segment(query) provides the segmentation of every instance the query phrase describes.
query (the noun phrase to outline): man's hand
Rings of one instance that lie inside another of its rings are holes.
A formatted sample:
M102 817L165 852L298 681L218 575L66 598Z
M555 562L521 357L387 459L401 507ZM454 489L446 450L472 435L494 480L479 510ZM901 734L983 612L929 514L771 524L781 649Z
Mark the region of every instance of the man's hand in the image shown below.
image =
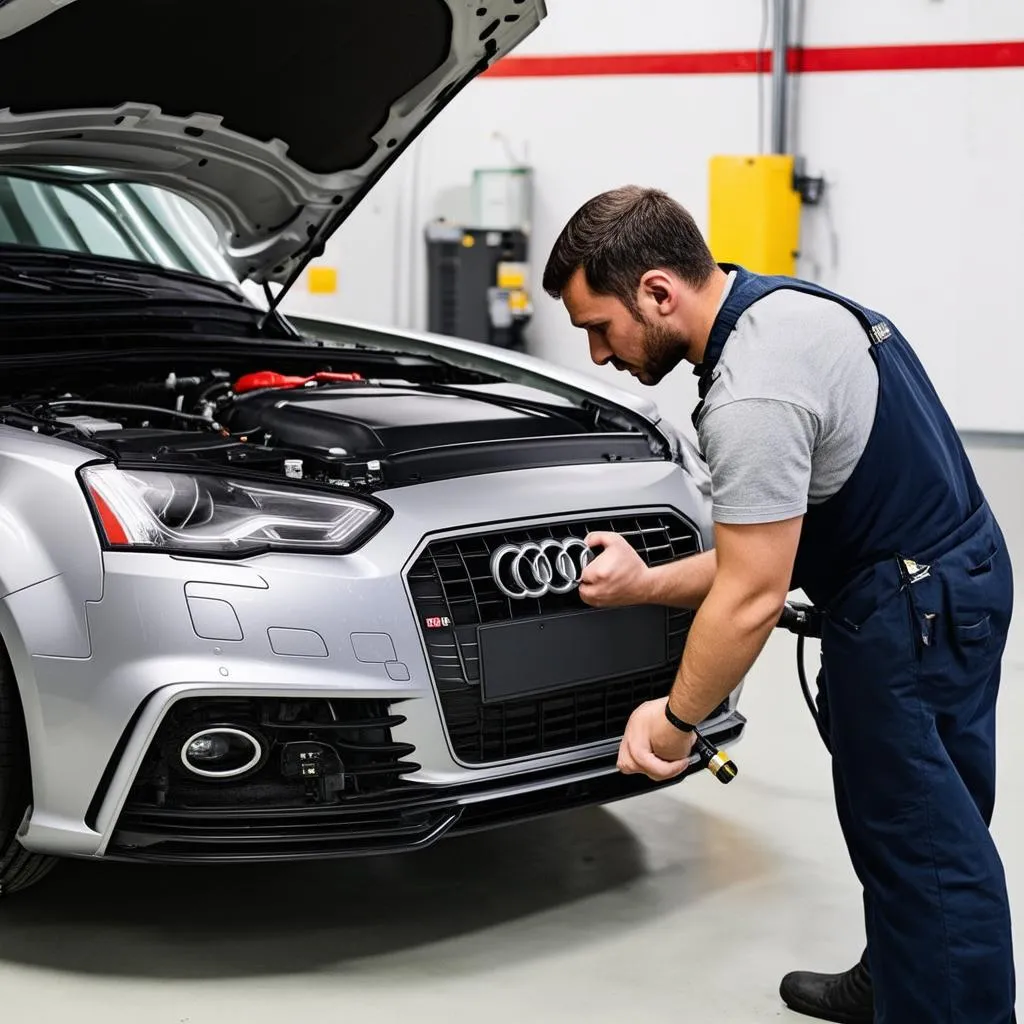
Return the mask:
M680 774L685 768L696 738L677 729L666 719L665 710L668 697L641 704L632 714L628 722L620 747L618 758L618 769L625 774L644 774L656 781L668 780Z
M601 546L604 550L584 569L579 590L580 596L586 604L596 607L615 607L641 604L645 603L650 570L641 557L625 538L615 533L593 532L586 537L585 542L589 547Z

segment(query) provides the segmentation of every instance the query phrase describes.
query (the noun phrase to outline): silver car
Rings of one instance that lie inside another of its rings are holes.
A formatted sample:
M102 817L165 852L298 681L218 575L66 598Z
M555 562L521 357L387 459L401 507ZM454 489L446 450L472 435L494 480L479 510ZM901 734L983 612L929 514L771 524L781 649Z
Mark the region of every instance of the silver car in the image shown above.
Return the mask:
M621 532L651 565L689 556L711 544L708 478L688 442L645 400L510 351L443 338L281 316L279 302L332 233L429 120L483 69L509 51L543 20L542 0L402 0L280 5L118 0L6 0L0 11L0 893L27 887L61 857L196 863L334 857L423 848L441 837L652 790L653 782L616 772L617 744L633 707L670 689L692 613L664 608L588 609L576 592L590 530ZM704 725L707 737L732 743L743 731L737 690Z

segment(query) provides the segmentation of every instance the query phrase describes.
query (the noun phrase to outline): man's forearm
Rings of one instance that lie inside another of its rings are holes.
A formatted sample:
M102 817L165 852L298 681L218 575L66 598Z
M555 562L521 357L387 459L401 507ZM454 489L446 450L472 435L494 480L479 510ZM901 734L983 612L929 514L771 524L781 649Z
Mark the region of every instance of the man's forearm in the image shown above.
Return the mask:
M754 663L778 620L782 602L771 594L749 595L724 586L715 586L700 606L688 636L681 665L670 698L670 707L682 720L697 724L708 716L735 688Z
M713 549L701 554L687 557L670 563L652 568L647 575L647 603L679 608L698 608L709 594L715 578L717 562L716 553Z

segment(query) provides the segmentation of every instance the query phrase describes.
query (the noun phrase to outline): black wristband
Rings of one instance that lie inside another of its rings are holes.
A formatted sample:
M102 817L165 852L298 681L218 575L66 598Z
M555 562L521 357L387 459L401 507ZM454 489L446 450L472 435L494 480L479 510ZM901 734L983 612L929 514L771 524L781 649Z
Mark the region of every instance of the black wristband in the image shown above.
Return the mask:
M697 727L684 721L674 714L667 701L665 708L666 717L671 724L680 731L687 733L693 733Z

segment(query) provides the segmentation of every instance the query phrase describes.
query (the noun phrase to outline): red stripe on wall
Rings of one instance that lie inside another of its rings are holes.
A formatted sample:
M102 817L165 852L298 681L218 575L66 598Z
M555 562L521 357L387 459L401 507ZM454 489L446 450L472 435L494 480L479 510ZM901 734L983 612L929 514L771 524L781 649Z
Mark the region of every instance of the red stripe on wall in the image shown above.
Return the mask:
M864 47L814 48L791 51L788 63L793 71L815 72L886 71L913 70L975 69L1010 67L1024 67L1024 40L988 43L930 44Z
M771 51L762 52L759 66L757 50L745 51L723 51L563 56L509 57L499 61L484 74L489 77L553 77L576 76L745 74L772 70ZM1024 40L988 43L932 44L792 49L787 62L792 71L807 73L875 71L965 69L1024 67Z
M548 77L571 76L715 74L734 74L758 71L756 50L731 52L621 54L594 56L565 56L507 57L497 62L484 74L497 77ZM769 53L761 70L771 66Z

